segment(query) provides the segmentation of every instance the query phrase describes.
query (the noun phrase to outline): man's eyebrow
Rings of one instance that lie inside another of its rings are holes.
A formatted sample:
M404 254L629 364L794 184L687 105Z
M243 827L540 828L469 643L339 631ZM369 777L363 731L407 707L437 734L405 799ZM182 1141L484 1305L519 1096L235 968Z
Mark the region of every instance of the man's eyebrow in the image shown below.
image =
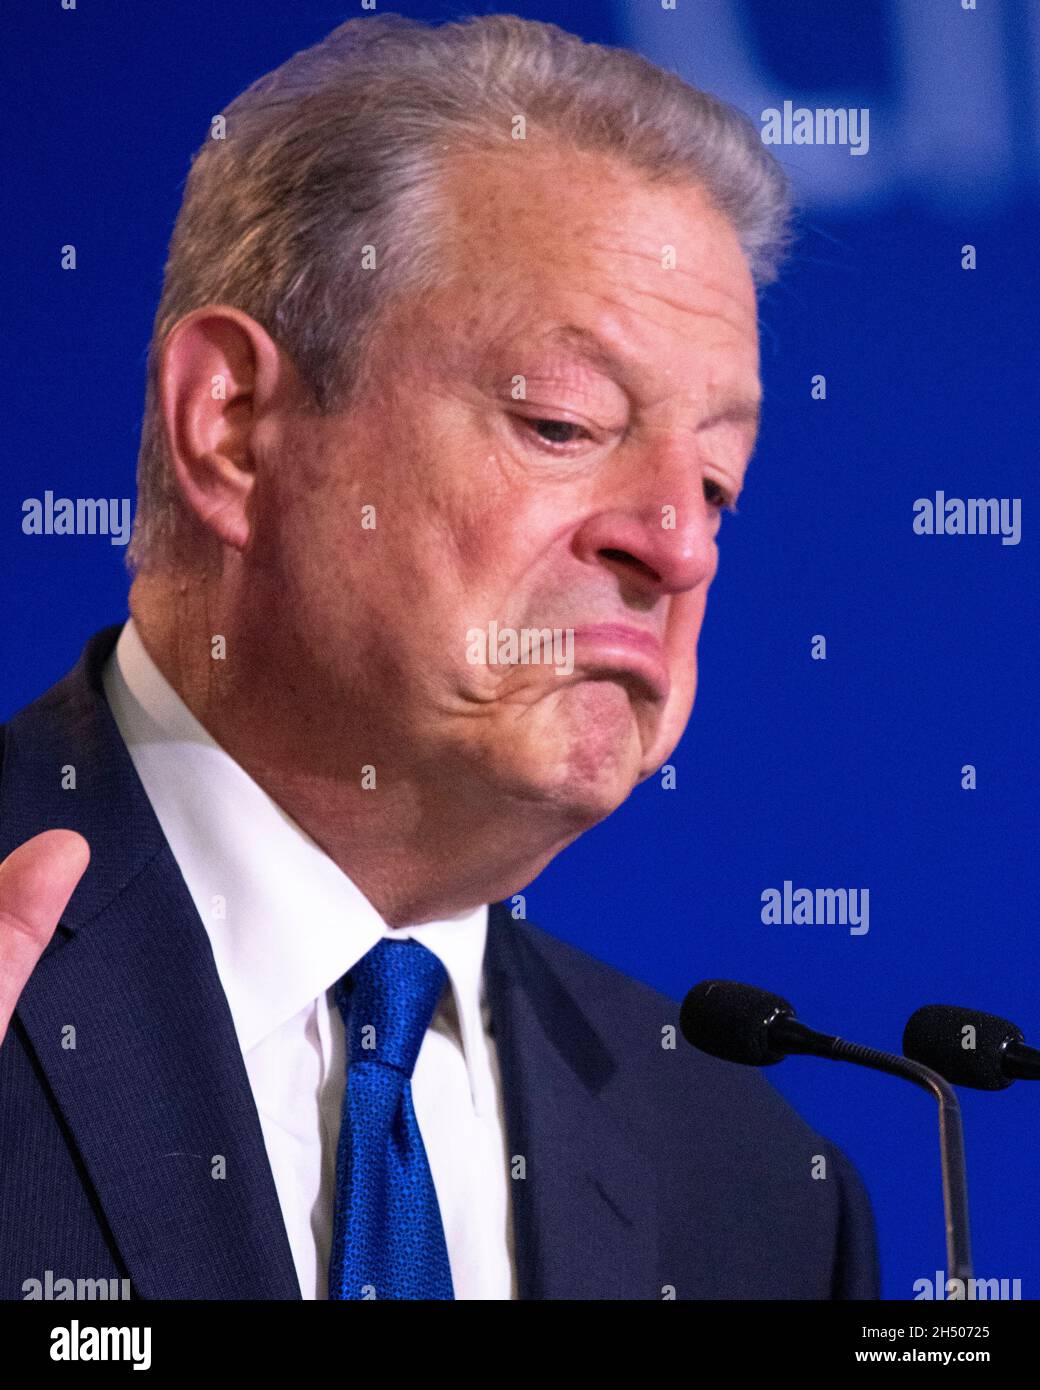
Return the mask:
M632 374L630 365L619 355L612 350L592 331L573 324L566 324L555 327L544 336L550 343L572 350L595 365L612 373L622 380L628 381Z
M571 350L628 385L635 385L635 375L631 365L590 330L573 324L564 324L545 333L543 340ZM709 418L702 423L701 429L721 423L751 423L757 433L761 422L762 396L740 393L723 398Z
M719 423L751 423L757 435L761 423L762 407L761 397L751 397L740 395L726 398L707 420L703 421L700 428L704 429Z

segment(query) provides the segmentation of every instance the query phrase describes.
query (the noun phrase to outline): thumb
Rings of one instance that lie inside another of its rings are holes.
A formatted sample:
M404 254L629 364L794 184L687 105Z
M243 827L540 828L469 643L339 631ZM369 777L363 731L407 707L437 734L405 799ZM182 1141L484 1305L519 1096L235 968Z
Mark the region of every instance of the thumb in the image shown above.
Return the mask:
M90 853L88 842L76 832L57 829L42 832L16 848L0 865L0 1042L4 1038L10 1020L26 982L52 936L59 919L89 863Z

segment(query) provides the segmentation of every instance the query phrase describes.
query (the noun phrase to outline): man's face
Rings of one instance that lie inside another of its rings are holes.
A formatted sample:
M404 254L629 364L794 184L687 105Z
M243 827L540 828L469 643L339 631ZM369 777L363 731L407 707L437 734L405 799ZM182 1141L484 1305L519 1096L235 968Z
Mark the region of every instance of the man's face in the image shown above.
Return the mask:
M348 413L303 426L292 441L293 462L257 483L266 572L277 571L282 612L330 723L370 730L373 761L388 747L454 788L517 798L583 828L608 814L673 752L696 695L696 643L716 566L721 506L736 499L754 443L759 392L755 294L735 233L694 186L663 188L599 159L518 151L503 157L456 162L449 185L455 210L446 245L456 279L435 295L401 300L385 319L376 346L375 395ZM559 629L558 647L535 662L509 664L508 630ZM497 632L482 663L474 629L489 635ZM375 529L361 526L364 507L374 507ZM573 630L573 670L565 654Z

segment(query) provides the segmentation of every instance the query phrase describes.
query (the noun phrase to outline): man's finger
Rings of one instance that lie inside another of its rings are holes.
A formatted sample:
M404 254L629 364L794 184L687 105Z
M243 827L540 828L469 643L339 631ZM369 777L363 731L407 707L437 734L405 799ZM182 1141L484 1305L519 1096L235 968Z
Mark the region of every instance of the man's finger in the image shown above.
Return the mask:
M50 939L66 905L87 867L90 856L89 844L81 835L69 830L49 830L37 835L14 850L0 866L0 1043L4 1038L10 1020L26 982Z

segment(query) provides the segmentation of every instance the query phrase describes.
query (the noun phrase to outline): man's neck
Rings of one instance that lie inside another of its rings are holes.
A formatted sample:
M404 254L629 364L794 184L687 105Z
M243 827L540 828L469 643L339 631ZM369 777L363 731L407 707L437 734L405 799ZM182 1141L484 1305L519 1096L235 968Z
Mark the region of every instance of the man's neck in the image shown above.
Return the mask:
M526 886L582 829L560 831L547 843L546 826L528 802L513 798L455 766L449 777L441 768L423 768L385 732L307 705L307 678L258 650L251 634L237 631L203 584L163 593L137 579L131 594L131 609L141 642L166 680L205 730L337 864L392 927L445 918L509 896Z

